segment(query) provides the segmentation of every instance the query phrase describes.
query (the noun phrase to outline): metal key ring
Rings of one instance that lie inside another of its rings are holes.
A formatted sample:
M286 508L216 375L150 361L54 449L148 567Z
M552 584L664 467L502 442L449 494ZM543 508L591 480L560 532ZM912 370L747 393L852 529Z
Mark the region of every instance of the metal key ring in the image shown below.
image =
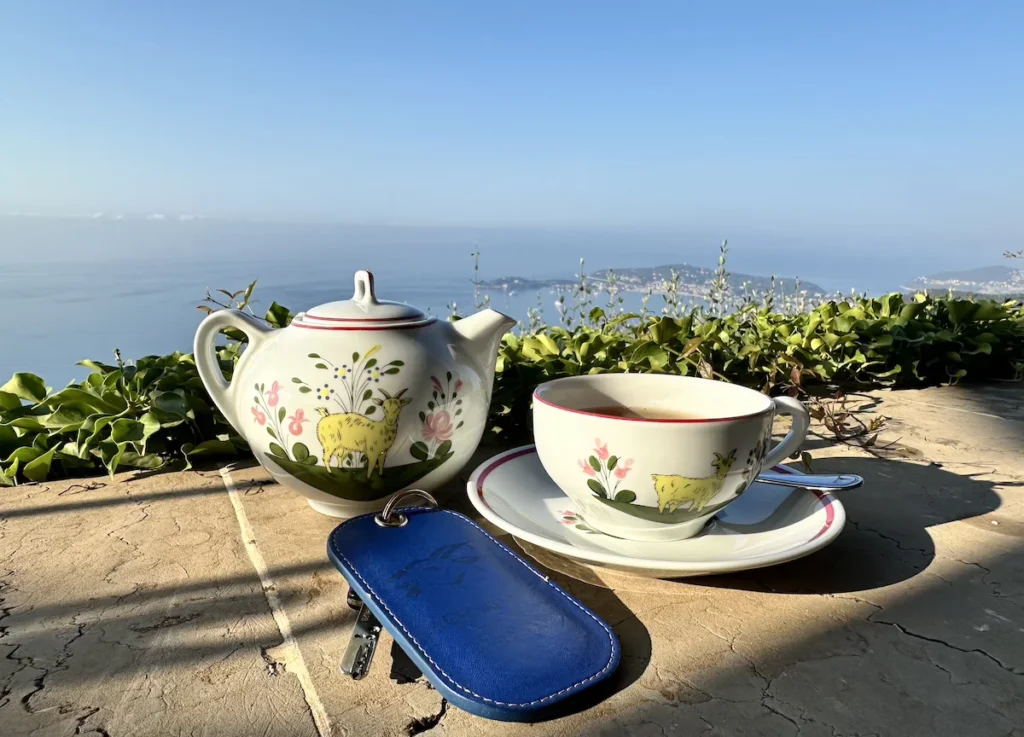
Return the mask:
M395 511L398 504L408 498L417 496L421 497L432 507L437 508L438 504L432 495L421 489L407 489L399 492L392 496L385 506L383 510L374 517L376 524L382 527L400 528L408 524L408 517Z

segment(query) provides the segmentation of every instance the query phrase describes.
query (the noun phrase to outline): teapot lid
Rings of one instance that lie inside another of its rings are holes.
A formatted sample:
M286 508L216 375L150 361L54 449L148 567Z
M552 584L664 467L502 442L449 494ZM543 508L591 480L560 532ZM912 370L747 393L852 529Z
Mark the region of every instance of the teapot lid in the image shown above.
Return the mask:
M354 274L354 293L351 299L325 303L297 316L293 322L306 327L345 328L355 328L370 329L394 323L402 323L419 322L427 319L423 312L409 305L391 301L379 301L375 294L373 274L363 269Z

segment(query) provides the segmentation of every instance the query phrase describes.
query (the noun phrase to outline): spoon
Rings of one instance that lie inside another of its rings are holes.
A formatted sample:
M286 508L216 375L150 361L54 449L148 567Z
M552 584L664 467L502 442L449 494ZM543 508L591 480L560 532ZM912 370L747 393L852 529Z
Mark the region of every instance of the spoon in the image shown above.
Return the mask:
M758 475L757 481L766 484L823 491L839 491L857 488L863 484L863 478L853 474L794 474L765 471Z

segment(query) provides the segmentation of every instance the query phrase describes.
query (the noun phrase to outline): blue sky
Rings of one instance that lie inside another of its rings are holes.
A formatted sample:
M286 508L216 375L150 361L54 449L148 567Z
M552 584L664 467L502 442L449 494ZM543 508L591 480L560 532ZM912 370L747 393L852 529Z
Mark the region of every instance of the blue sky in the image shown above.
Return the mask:
M937 241L950 249L985 242L994 255L1024 239L1024 3L914 2L521 2L517 3L39 2L0 0L0 212L190 212L212 217L398 224L742 231L782 234L885 234L915 249Z

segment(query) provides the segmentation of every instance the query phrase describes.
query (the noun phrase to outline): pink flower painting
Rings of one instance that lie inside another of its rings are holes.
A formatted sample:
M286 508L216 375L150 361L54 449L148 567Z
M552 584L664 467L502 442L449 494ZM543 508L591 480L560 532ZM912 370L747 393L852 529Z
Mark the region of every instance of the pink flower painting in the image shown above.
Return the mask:
M297 436L301 435L303 429L302 424L306 422L310 422L310 420L304 416L304 411L301 409L297 409L294 415L288 417L289 423L289 431L292 435Z
M280 387L278 382L274 381L269 392L267 394L267 403L269 407L274 407L278 404Z
M262 426L266 424L267 417L265 413L260 410L256 407L252 407L251 410L254 417L255 422Z
M445 441L451 438L454 429L451 416L447 410L442 410L427 416L423 422L422 434L425 440L433 442L436 441Z
M634 462L633 459L627 459L619 462L614 471L614 476L618 479L625 479L631 470Z
M588 477L587 486L597 497L621 503L633 503L637 496L633 490L622 487L622 482L630 475L634 465L634 459L612 454L609 450L607 443L602 443L601 438L595 438L591 456L577 461L579 468Z

